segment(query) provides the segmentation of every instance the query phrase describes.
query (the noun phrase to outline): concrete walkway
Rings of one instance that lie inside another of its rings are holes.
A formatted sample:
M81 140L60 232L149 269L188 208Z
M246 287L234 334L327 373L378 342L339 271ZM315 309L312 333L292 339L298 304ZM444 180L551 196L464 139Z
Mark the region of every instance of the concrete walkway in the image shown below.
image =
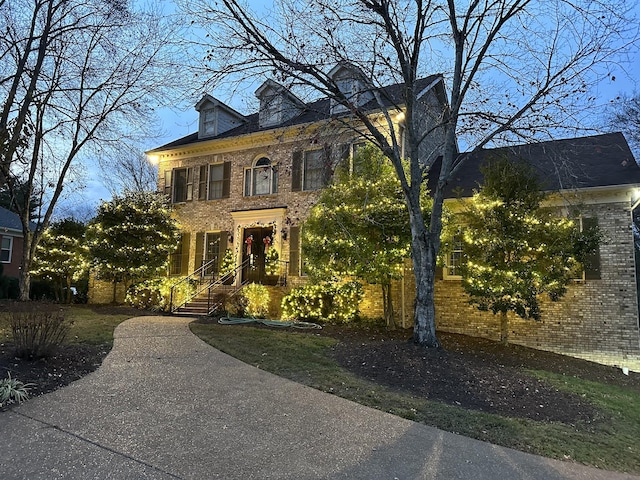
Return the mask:
M534 456L430 428L293 383L244 364L208 346L188 331L189 319L165 317L138 317L125 322L116 329L114 348L97 371L63 389L32 400L18 408L0 414L0 479L13 479L297 479L462 479L478 480L629 479L633 477Z

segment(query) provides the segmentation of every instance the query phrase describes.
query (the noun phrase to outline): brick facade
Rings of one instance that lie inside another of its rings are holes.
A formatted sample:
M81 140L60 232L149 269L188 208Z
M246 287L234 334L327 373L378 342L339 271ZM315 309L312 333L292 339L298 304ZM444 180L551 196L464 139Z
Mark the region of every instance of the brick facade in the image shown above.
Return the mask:
M509 314L509 342L577 357L610 365L625 366L640 371L640 338L636 289L634 251L630 202L621 202L586 205L583 214L598 218L599 227L605 232L606 238L600 249L601 279L577 281L570 285L567 294L558 302L543 301L541 306L543 314L540 321L525 320L515 315ZM437 324L438 330L500 340L500 317L488 312L482 312L471 306L459 280L438 280L436 286Z

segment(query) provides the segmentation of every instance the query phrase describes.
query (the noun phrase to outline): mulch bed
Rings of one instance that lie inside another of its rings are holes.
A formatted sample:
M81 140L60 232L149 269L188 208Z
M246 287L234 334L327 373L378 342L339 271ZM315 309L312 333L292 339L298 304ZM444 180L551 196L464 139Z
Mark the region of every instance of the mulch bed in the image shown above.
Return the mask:
M593 405L580 396L561 391L529 374L525 370L542 370L634 389L640 392L640 374L623 375L621 370L574 358L514 345L505 346L488 340L440 332L439 337L444 347L440 350L422 348L407 340L408 332L389 333L374 330L354 331L330 327L323 330L323 334L335 337L339 341L332 354L340 365L361 377L397 390L407 392L413 395L484 412L548 422L556 421L568 424L591 422L602 416Z

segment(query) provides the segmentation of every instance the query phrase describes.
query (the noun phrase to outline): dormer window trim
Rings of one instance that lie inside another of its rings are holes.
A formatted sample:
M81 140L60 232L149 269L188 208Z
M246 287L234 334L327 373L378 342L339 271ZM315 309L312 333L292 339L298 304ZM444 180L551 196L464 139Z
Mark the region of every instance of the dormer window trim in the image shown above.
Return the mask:
M217 136L227 131L247 122L247 119L241 114L210 95L206 95L194 106L199 113L198 132L198 138L208 138Z
M297 97L285 87L268 78L255 92L256 97L259 99L260 103L258 118L260 127L262 128L275 126L281 124L303 112L306 107L305 103Z
M201 121L200 130L203 136L215 136L217 131L217 109L213 106L205 109L200 113L200 123Z

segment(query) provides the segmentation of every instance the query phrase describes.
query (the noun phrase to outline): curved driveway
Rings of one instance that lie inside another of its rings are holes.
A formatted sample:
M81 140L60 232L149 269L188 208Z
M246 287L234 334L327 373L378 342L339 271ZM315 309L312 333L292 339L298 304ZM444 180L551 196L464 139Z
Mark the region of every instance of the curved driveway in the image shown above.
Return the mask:
M63 389L32 400L19 407L0 414L0 478L5 479L292 479L488 479L545 479L612 479L639 478L542 458L437 430L291 382L247 365L205 344L188 330L189 319L169 317L139 317L124 322L115 331L114 348L97 371Z

